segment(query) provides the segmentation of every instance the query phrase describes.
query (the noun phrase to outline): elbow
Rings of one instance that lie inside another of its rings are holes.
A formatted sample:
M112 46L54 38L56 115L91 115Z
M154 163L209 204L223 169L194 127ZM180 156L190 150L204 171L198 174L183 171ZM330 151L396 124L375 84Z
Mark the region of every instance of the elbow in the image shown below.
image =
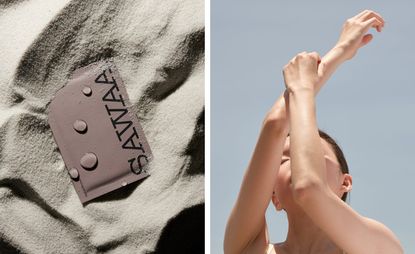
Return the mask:
M399 246L394 246L389 248L385 248L379 247L373 252L370 253L383 254L392 254L390 253L399 254L404 254L404 251L401 245L397 245ZM380 246L382 246L381 244Z
M387 242L387 241L377 244L374 251L371 253L384 254L392 254L390 253L397 254L403 254L404 252L404 250L402 246L396 238L394 237L395 239L391 241Z
M300 205L300 206L305 205L317 195L320 190L322 190L322 186L323 186L322 182L318 179L314 177L309 177L309 178L296 181L292 186L292 190L294 201Z
M402 246L400 244L398 247L397 245L396 253L399 254L404 254L404 250Z

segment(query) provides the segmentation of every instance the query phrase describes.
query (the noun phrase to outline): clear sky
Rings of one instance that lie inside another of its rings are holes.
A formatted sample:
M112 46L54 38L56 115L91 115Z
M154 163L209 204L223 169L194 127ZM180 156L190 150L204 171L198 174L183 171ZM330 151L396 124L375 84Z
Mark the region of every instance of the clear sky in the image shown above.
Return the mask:
M373 28L374 39L351 60L343 64L321 90L317 98L317 110L318 126L334 138L343 149L353 178L353 187L350 204L359 213L382 222L395 232L403 245L406 253L415 253L415 216L414 193L415 169L413 161L415 154L415 1L406 0L388 1L283 1L211 0L211 253L222 253L224 231L227 218L238 194L243 175L251 156L258 137L260 126L265 114L284 89L282 68L293 56L302 51L316 51L323 55L336 43L344 21L365 9L371 9L381 14L386 22L384 30L378 34ZM285 240L287 225L284 213L277 213L270 205L267 214L272 243Z

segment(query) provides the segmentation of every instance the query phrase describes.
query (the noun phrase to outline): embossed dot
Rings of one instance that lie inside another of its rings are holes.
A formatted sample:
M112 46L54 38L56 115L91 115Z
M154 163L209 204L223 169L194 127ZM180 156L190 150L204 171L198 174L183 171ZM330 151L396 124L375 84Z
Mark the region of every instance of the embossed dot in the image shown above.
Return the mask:
M127 182L121 182L123 183L120 185L125 186L127 185Z
M81 158L80 162L81 166L85 169L90 170L95 169L96 166L98 162L98 160L97 156L93 153L87 153Z
M87 130L87 123L85 121L81 120L76 120L73 125L73 128L79 133L85 133Z
M92 89L90 87L86 86L87 87L84 87L82 91L84 95L89 96L93 95L92 94Z
M76 168L72 168L69 170L69 174L72 179L78 179L79 175L79 173L77 169Z

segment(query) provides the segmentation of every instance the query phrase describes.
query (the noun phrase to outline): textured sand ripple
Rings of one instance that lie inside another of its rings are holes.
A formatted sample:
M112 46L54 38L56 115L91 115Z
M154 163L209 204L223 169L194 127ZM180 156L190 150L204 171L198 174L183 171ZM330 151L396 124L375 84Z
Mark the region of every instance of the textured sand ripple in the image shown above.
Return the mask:
M5 1L0 4L0 28L5 35L1 42L3 46L0 81L0 253L203 253L204 227L204 1L53 1L27 1ZM152 176L108 194L82 206L73 188L47 122L48 106L56 91L66 84L73 70L110 57L114 60L125 83L133 109L137 113L153 152L154 158L149 171ZM23 24L28 21L30 16L31 27Z

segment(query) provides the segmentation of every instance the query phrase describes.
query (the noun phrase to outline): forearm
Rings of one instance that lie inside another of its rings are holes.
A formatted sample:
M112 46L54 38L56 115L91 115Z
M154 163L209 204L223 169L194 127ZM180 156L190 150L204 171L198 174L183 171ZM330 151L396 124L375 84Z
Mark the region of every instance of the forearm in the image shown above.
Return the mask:
M293 195L295 200L319 228L324 231L327 235L335 244L348 253L403 253L399 242L392 232L383 225L363 217L355 211L338 197L328 186L326 178L326 168L322 143L318 133L314 96L312 91L295 91L289 94L290 103L289 108L291 129L290 136L291 172L292 185L294 190ZM345 227L351 233L345 238L344 231Z
M315 90L315 94L317 94L321 88L327 81L339 66L345 61L346 61L344 57L344 50L343 48L339 46L334 46L331 50L327 52L321 60L321 62L318 69L318 74L320 78L319 82L316 85Z
M320 90L321 88L331 76L338 67L340 65L345 61L343 55L343 49L339 47L334 47L322 58L318 69L320 80L314 85L314 89L312 93L295 93L296 97L300 97L293 103L290 102L294 94L290 93L286 89L284 92L279 98L267 114L263 126L268 126L269 129L278 129L282 130L286 133L292 135L293 130L291 126L293 119L291 119L292 111L289 107L300 110L295 110L296 119L293 120L297 123L299 121L301 131L301 125L309 123L307 121L308 117L315 122L313 125L308 124L308 128L304 129L306 132L302 135L307 136L311 133L318 133L318 129L316 121L315 102L314 98ZM282 156L278 154L275 154L275 156ZM312 95L314 96L308 96L305 94ZM304 96L304 100L300 99ZM301 121L305 120L305 122Z
M291 163L292 185L294 189L298 189L300 190L312 184L319 183L326 183L324 152L318 130L316 116L316 108L314 96L314 90L308 90L290 91L289 98L290 128L290 147Z
M237 210L244 211L250 220L259 218L264 215L271 198L276 177L281 161L283 147L286 137L288 133L281 129L268 128L268 126L264 125L261 131L251 159L247 169L245 173L236 206ZM255 207L255 209L250 208Z
M267 113L263 122L262 128L265 128L279 130L284 130L288 135L289 127L289 119L287 107L286 97L284 96L285 92L283 92L276 101L271 108Z
M230 216L226 227L224 248L226 253L240 253L260 232L265 223L264 219L266 210L270 202L276 177L281 161L283 147L288 131L284 117L285 113L285 102L282 96L273 106L272 117L266 119L263 124L251 159L245 173L237 200Z

